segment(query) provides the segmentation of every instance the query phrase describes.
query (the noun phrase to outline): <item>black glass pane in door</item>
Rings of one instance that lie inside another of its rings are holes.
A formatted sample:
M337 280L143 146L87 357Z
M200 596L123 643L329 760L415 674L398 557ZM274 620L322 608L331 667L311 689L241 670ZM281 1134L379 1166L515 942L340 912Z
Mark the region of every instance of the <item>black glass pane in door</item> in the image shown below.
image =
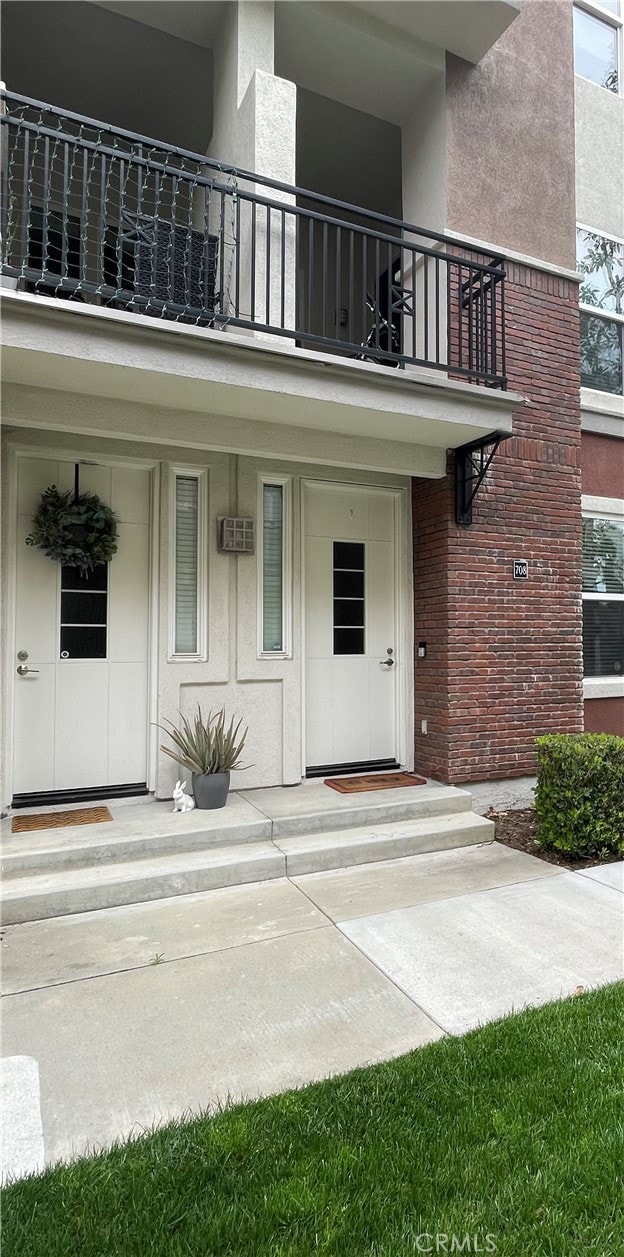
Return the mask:
M335 598L364 598L364 571L335 569L333 576L333 593Z
M61 572L60 654L62 659L105 659L107 655L108 569L108 564L99 564L92 572L82 573L77 567L63 566Z
M333 649L335 655L362 655L365 650L365 547L363 543L337 542L333 542Z
M334 542L334 569L348 569L360 571L364 570L364 543L342 542Z

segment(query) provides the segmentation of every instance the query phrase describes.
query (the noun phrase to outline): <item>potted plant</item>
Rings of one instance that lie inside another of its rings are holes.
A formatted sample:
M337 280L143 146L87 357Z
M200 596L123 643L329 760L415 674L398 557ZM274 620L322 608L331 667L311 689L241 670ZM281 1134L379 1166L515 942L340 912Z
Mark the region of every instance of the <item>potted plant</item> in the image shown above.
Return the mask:
M199 702L196 715L192 722L180 713L180 728L167 719L166 723L169 727L159 726L174 743L173 747L161 746L162 751L191 772L193 794L197 809L215 809L225 807L230 781L230 771L240 767L240 758L248 732L248 727L240 734L242 720L233 718L226 729L225 709L212 713L204 720Z

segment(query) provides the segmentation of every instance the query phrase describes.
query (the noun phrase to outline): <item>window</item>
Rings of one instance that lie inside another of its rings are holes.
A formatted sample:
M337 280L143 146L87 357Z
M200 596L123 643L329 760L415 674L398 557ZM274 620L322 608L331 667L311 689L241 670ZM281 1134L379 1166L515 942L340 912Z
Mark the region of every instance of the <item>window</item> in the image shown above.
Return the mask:
M600 0L596 3L590 0L574 7L574 47L575 73L617 94L619 89L622 25L620 0Z
M585 677L621 679L624 675L624 519L594 516L583 519L583 647Z
M65 565L61 566L61 592L60 659L105 659L107 655L107 597L109 564L103 563L94 567L92 571L82 574L79 568Z
M621 396L624 392L623 346L624 342L624 243L616 238L603 235L583 226L577 229L577 248L578 268L584 276L580 287L581 325L581 384L586 387Z
M172 491L171 514L172 521L171 568L172 606L170 642L170 657L202 659L206 657L205 644L206 558L205 528L206 516L206 478L203 472L180 470L175 469L172 476Z
M289 655L290 648L290 479L285 479L260 480L259 521L260 519L258 552L259 566L259 655Z
M333 635L334 655L361 655L365 653L365 547L363 543L333 541Z

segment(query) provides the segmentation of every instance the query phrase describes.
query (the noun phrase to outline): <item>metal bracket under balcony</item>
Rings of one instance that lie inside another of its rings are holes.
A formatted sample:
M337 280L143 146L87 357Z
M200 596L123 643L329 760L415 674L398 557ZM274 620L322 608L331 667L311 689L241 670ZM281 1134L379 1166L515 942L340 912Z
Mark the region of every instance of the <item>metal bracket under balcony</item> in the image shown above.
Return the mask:
M472 510L474 501L500 444L505 438L504 434L496 432L455 449L455 488L456 522L458 526L468 526L472 524Z

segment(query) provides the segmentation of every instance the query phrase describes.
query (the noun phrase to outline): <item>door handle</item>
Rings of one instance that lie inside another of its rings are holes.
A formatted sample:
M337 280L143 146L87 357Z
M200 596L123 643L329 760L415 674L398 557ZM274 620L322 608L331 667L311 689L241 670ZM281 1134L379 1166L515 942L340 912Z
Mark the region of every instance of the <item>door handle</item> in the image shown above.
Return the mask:
M37 669L30 668L25 664L20 664L17 668L17 672L19 676L24 677L30 674L37 673L40 671Z
M384 666L390 668L394 666L395 662L394 658L388 658L388 659L380 661L380 666Z

